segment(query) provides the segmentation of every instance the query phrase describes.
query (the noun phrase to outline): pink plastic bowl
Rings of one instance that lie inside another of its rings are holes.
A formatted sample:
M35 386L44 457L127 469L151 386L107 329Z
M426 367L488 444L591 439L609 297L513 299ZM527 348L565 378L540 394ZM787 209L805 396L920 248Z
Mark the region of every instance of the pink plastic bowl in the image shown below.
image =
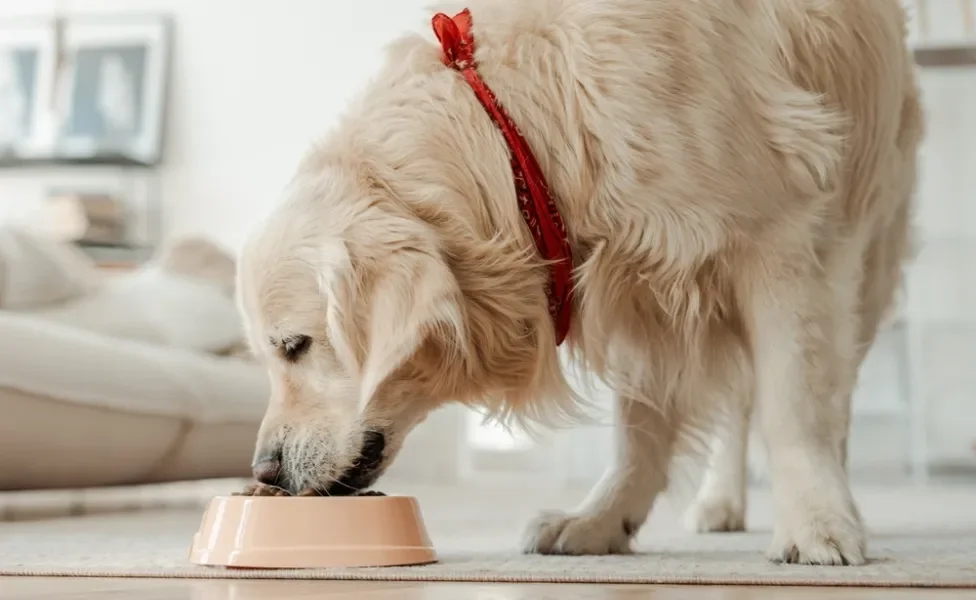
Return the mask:
M437 557L429 539L416 498L403 496L352 497L271 497L219 496L211 501L203 517L200 529L194 537L189 560L198 565L254 568L309 568L414 565L436 562Z

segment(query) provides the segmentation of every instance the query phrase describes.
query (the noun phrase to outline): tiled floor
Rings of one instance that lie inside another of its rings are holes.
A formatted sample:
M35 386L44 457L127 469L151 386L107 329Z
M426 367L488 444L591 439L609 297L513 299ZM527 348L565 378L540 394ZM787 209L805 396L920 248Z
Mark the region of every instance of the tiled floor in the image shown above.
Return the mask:
M323 598L329 600L351 599L372 600L626 600L636 599L673 600L871 600L878 598L901 600L948 600L976 598L976 590L923 590L901 589L690 586L656 586L612 585L417 583L375 582L279 581L177 580L66 578L0 578L0 600L26 599L47 600L133 599L144 600L279 600Z

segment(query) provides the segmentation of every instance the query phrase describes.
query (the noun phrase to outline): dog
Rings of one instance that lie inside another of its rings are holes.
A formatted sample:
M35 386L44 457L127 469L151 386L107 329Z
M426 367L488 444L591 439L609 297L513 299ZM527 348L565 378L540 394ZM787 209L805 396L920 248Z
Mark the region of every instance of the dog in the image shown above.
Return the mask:
M523 550L543 554L608 554L628 552L655 499L668 485L671 459L695 450L703 436L713 437L711 470L689 515L698 530L739 529L744 515L744 452L752 406L767 453L776 513L769 559L791 563L856 566L865 562L866 536L845 472L851 391L911 252L911 218L923 114L902 6L897 0L471 0L457 16L436 15L431 33L406 34L390 44L384 64L328 135L306 153L279 203L244 243L238 270L239 303L254 352L268 367L274 388L255 448L255 479L284 493L353 494L369 488L394 459L406 435L434 409L451 401L482 408L504 421L534 427L576 422L587 406L565 380L557 349L564 346L577 364L616 391L616 460L585 502L571 513L545 513L527 527Z

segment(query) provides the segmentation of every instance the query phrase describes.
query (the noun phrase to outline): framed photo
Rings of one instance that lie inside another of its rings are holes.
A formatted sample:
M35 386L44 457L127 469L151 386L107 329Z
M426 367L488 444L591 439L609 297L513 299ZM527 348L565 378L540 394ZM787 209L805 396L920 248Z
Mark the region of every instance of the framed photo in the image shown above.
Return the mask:
M160 16L91 20L68 20L62 38L64 56L63 71L58 85L60 121L55 143L55 153L59 158L84 159L115 156L147 165L157 164L160 159L165 102L168 80L170 27L168 19Z
M53 77L55 42L55 31L51 22L39 20L0 22L0 156L29 157L42 156L50 152L50 134L54 104L53 87Z

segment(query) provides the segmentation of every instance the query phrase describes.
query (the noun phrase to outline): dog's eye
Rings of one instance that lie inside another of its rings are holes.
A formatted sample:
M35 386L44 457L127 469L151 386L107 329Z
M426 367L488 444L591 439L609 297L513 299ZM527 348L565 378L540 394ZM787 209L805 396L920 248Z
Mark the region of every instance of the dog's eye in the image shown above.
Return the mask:
M290 362L297 362L309 349L312 342L312 338L306 335L300 335L286 338L282 344L282 350L284 358Z

